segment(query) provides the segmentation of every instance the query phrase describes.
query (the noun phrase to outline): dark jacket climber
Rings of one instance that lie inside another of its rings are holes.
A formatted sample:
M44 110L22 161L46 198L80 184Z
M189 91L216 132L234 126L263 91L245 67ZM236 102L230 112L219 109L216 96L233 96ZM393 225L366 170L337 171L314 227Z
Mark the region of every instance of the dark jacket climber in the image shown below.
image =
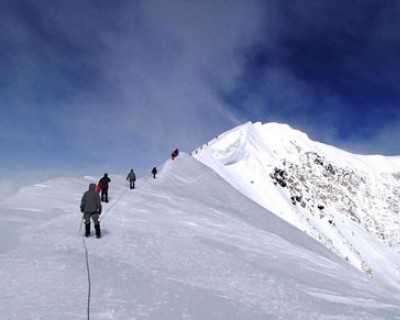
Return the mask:
M83 214L83 218L85 221L85 236L88 237L90 236L90 219L92 219L94 223L96 232L96 236L99 238L101 237L101 233L99 220L99 216L102 210L102 207L99 194L96 191L96 184L92 183L89 186L89 190L84 193L81 200L80 209Z
M105 173L103 177L99 180L99 184L101 184L101 201L108 202L108 194L109 184L111 181L111 179L109 178L107 173Z
M176 149L171 153L171 157L173 161L179 154L179 151L180 150Z
M130 189L134 189L135 187L136 176L133 169L131 169L131 170L128 174L126 180L129 180L130 185Z
M157 170L156 166L155 168L154 166L151 172L153 176L154 180L156 178Z

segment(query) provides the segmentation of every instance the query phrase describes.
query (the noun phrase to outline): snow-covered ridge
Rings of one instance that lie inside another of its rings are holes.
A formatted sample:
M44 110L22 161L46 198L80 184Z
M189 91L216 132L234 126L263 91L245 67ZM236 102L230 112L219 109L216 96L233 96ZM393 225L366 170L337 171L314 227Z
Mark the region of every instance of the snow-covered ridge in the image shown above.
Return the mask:
M81 197L95 177L53 179L34 186L24 188L0 205L0 319L9 320L34 319L86 319L88 286L86 248L88 252L91 284L90 319L144 319L155 320L206 319L253 320L276 319L307 320L313 319L358 320L398 320L399 286L394 277L367 277L329 251L322 245L234 189L213 171L183 152L179 157L160 166L157 178L147 177L138 178L135 190L130 190L124 178L111 173L110 202L104 203L101 217L102 239L84 238L80 226L81 215L79 207ZM381 245L360 228L359 224L352 222L359 241L378 252ZM388 254L381 267L381 274L386 274L397 260Z
M385 259L386 252L400 251L400 234L399 230L400 218L400 157L371 156L355 155L331 146L310 140L306 134L291 128L287 125L275 123L247 123L220 135L192 153L195 157L215 171L237 189L250 198L311 236L364 272L371 275L379 268L379 263L370 256L376 256L375 250L379 250L380 258ZM371 247L362 240L371 236L376 242L376 247ZM391 275L398 275L398 265L392 263L389 269Z

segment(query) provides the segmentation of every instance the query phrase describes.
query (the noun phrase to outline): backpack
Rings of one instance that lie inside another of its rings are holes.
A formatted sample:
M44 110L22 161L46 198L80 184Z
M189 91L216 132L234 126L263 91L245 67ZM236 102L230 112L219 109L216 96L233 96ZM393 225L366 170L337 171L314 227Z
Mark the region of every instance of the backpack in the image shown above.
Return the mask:
M100 192L102 188L102 184L99 180L99 182L96 187L96 192L99 193L100 193Z

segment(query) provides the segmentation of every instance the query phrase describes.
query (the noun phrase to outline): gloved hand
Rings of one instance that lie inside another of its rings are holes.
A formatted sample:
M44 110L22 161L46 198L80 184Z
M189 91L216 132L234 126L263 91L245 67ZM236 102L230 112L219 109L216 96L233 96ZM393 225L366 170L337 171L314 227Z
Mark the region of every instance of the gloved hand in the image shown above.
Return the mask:
M102 211L102 208L99 208L98 211L99 216L100 215Z
M82 205L80 208L81 213L84 213L84 207Z

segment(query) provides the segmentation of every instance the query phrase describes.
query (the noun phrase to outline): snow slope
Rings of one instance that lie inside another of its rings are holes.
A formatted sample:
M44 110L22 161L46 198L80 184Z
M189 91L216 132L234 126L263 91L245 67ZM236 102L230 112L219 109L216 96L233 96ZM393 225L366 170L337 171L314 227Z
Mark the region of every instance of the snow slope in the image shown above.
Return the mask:
M123 178L111 176L110 203L105 204L101 220L103 239L84 238L78 230L81 215L78 210L80 198L90 182L97 180L90 177L75 179L57 179L24 189L1 204L0 211L0 319L14 320L29 319L86 319L88 284L84 245L88 248L91 286L90 319L162 319L166 320L189 319L220 319L239 320L266 319L319 320L400 319L398 291L379 279L367 277L308 236L239 193L211 170L188 155L183 155L161 167L157 179L146 177L139 179L135 190L129 190Z
M331 146L312 141L305 134L286 125L275 123L246 123L221 135L192 153L196 158L211 168L239 191L265 208L302 230L359 269L370 276L384 278L388 283L399 277L400 265L399 253L400 245L400 157L367 156L355 155Z

